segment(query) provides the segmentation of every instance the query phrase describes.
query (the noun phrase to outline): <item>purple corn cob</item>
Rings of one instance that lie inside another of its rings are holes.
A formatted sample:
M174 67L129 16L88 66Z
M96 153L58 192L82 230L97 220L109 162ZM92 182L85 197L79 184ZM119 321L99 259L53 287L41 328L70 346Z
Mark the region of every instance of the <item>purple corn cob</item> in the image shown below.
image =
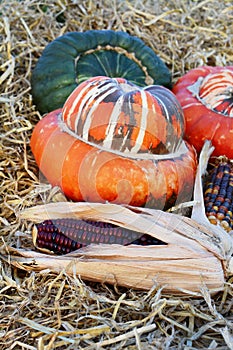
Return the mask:
M205 207L206 215L211 223L215 224L219 223L227 232L233 229L233 166L232 162L225 157L219 157L217 160L215 165L209 173L205 181L204 186L204 203Z
M98 244L104 243L105 244L114 244L127 245L131 244L144 245L155 245L164 244L164 243L148 235L113 225L113 224L108 223L73 219L65 218L67 219L46 220L41 223L35 225L36 235L36 244L38 248L45 248L57 254L66 254L70 252L93 243Z

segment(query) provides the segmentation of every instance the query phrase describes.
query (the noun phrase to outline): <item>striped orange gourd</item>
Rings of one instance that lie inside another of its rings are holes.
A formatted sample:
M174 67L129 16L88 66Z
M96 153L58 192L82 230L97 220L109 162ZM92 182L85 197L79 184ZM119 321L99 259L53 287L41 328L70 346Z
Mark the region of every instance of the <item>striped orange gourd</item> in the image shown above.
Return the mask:
M205 140L210 140L215 148L213 155L218 156L225 155L229 158L233 158L233 145L232 141L233 127L233 66L219 67L202 66L191 70L181 77L174 86L173 90L183 109L186 124L185 139L195 147L198 152L200 152Z
M165 87L155 85L141 88L121 78L110 78L101 76L89 79L78 86L67 99L62 109L51 112L38 123L33 132L31 140L31 147L36 160L42 172L52 185L59 185L67 197L73 200L78 201L125 203L137 206L148 206L163 209L191 199L196 167L196 155L194 149L183 141L184 125L183 112L174 94Z

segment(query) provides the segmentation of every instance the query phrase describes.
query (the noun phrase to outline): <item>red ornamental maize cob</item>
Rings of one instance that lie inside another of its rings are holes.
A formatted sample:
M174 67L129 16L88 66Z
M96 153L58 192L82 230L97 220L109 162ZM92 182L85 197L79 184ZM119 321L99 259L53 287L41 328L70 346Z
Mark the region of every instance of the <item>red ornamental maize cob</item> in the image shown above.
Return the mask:
M114 244L127 245L131 244L144 245L154 245L165 244L149 235L127 229L113 225L113 224L102 222L89 221L66 218L65 219L47 220L35 225L33 233L35 237L36 246L40 249L47 249L57 254L65 254L93 243L96 244Z
M204 202L206 215L209 220L212 224L219 224L227 231L233 230L233 163L227 157L223 156L218 158L214 166L205 180L204 185Z

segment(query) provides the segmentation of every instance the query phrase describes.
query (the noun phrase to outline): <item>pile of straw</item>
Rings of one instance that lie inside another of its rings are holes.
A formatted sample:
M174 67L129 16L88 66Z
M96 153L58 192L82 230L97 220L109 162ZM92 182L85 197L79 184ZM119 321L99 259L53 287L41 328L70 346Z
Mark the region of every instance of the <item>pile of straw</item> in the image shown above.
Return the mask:
M17 216L24 208L65 199L59 189L50 187L40 174L30 150L29 141L33 127L41 117L33 105L30 93L30 74L46 44L67 31L82 31L90 29L107 29L122 30L139 37L148 45L166 62L172 73L173 81L190 69L204 64L215 65L233 65L233 9L231 1L206 0L202 1L170 1L162 0L158 2L147 0L125 1L96 1L88 0L80 2L75 0L47 1L24 0L20 1L4 0L0 2L0 118L0 174L1 178L0 193L0 230L2 246L32 247L30 222L22 222ZM155 284L149 292L141 291L103 284L83 281L74 274L70 276L63 270L59 275L47 270L27 273L13 267L1 260L0 289L0 349L186 349L233 349L233 285L231 279L227 281L224 290L212 296L204 287L199 297L177 296L166 294L163 289Z

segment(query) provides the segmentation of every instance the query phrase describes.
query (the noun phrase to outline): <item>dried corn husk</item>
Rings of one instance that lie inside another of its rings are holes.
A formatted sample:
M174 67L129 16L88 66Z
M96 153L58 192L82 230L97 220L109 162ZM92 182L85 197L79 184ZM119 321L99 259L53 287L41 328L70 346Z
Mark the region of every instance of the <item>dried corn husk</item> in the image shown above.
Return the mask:
M137 231L149 234L168 244L157 246L145 246L91 245L64 256L58 256L20 249L8 248L10 255L10 261L12 265L28 271L36 271L49 270L59 272L65 269L68 274L76 274L87 280L117 284L123 286L148 290L156 284L163 287L166 292L179 294L186 293L197 295L204 286L208 288L211 293L223 289L227 275L233 273L232 259L233 245L233 240L231 236L220 228L210 224L203 211L202 200L202 183L201 179L212 150L210 144L206 143L201 154L199 167L196 180L194 202L193 218L190 218L157 210L111 204L89 203L78 203L62 202L32 207L19 214L22 219L37 222L48 219L72 217L110 222Z

